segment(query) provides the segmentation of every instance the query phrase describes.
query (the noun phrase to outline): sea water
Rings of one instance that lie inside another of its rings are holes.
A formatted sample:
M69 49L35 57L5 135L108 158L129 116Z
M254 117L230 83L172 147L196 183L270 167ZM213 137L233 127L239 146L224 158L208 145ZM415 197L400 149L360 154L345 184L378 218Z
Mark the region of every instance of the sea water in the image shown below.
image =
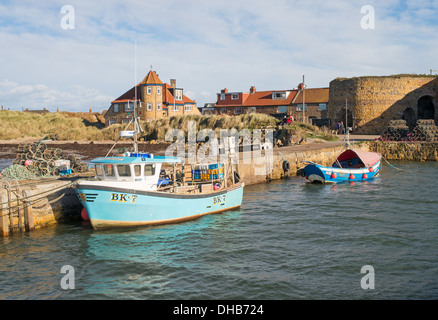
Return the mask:
M100 231L93 230L89 224L80 222L56 225L28 233L17 233L7 238L0 238L0 299L278 299L438 299L438 197L434 178L438 173L438 162L396 162L392 163L400 171L383 163L381 174L372 181L334 185L310 185L302 178L298 177L245 187L242 206L239 210L206 216L190 222L156 227Z

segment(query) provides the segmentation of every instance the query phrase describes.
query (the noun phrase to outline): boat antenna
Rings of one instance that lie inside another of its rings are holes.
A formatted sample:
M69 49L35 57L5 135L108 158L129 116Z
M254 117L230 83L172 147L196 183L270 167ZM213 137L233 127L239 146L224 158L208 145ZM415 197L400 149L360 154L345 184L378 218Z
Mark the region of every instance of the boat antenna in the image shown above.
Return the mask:
M138 153L138 139L137 134L138 136L137 119L137 78L136 71L137 67L136 58L136 50L137 52L136 39L135 41L135 48L134 56L135 54L134 61L134 79L135 92L134 103L134 152L137 153Z
M347 142L347 146L349 146L350 145L349 138L348 120L348 108L347 99L345 99L345 129L344 127L345 133L345 138Z

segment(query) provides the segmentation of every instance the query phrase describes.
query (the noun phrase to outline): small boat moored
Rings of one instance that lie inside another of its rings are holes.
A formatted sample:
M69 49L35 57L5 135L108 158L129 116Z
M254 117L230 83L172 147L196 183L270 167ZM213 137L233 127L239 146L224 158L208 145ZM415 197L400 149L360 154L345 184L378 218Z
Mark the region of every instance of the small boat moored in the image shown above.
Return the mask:
M95 158L91 163L95 166L96 180L81 180L76 187L76 192L86 211L92 225L96 229L112 227L119 227L153 225L179 222L200 217L207 214L217 213L240 207L242 202L244 184L236 181L229 186L224 179L214 179L207 181L186 181L176 169L176 165L182 164L178 157L155 156L141 153L128 153L124 156ZM171 169L162 169L167 165Z
M313 183L320 183L324 184L331 183L338 183L346 181L366 181L376 176L380 170L381 156L379 153L356 150L349 148L339 155L331 166L323 166L312 162L308 162L304 169L304 174L307 180Z

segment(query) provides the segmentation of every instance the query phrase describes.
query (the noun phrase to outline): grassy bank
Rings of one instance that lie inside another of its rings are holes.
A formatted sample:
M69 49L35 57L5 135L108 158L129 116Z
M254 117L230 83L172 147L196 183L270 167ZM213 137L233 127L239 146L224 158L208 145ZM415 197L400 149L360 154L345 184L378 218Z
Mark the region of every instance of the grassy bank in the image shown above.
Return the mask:
M64 141L71 140L88 140L92 141L117 140L119 131L126 129L126 124L112 125L105 129L101 116L97 114L60 112L41 114L17 111L0 111L0 140L7 140L23 138L33 138L38 139L47 138ZM140 124L143 129L142 138L148 141L155 140L164 142L166 133L172 129L182 130L187 138L189 122L193 121L198 132L204 129L213 129L219 137L221 129L229 130L234 129L238 131L245 129L251 130L262 128L278 128L279 121L269 115L261 114L244 114L246 115L234 116L217 115L205 116L197 115L177 116L146 122ZM315 137L326 140L337 139L326 132L310 124L294 123L280 130L286 130L291 135L297 135L304 138L309 137Z

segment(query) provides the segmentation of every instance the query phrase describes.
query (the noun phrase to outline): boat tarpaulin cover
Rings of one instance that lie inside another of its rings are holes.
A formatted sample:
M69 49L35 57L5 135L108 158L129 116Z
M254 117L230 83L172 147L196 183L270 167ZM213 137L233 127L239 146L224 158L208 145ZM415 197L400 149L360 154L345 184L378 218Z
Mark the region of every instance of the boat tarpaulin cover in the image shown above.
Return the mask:
M340 154L337 159L339 162L359 157L366 167L370 167L374 165L380 161L381 157L379 153L363 151L359 150L354 150L348 149Z

